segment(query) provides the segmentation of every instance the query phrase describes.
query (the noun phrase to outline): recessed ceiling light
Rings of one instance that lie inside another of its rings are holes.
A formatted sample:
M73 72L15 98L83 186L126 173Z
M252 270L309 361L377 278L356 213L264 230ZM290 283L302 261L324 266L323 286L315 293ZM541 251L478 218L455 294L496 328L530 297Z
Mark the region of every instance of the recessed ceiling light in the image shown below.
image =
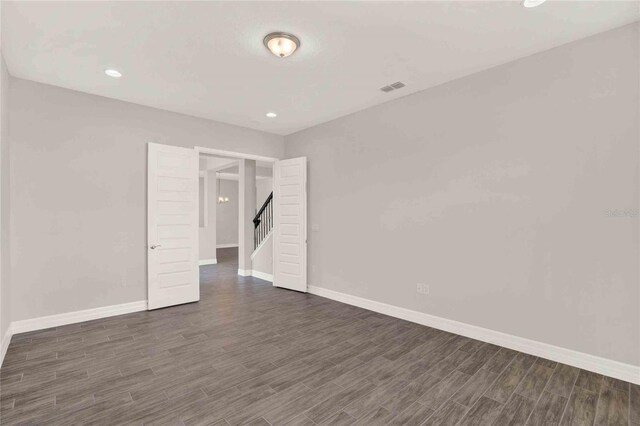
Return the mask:
M264 45L275 55L281 58L287 57L294 53L297 48L301 46L300 40L295 36L291 34L282 32L274 32L267 35L263 40Z
M119 78L123 75L120 72L114 69L107 69L104 71L106 75L115 78Z
M522 5L526 8L533 8L538 6L545 2L547 0L523 0Z
M277 117L277 114L273 112L268 112L267 114L266 112L266 117L270 118L274 118Z

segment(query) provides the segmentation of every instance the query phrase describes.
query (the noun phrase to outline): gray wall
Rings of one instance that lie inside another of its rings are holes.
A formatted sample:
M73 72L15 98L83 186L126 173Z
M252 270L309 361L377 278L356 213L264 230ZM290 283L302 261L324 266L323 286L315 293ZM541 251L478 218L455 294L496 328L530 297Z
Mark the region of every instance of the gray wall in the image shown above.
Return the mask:
M206 181L204 176L199 176L199 199L198 203L199 209L199 228L204 228L206 224L206 207L205 203L207 199L206 196Z
M262 178L256 180L256 204L258 209L261 208L264 203L269 195L273 190L273 178L269 177L270 178Z
M253 221L256 210L256 170L257 166L255 160L243 159L239 161L239 170L238 174L239 178L238 226L239 233L238 238L239 243L238 258L238 270L244 275L251 270L251 255L253 251L254 237L254 226Z
M639 187L639 72L638 25L634 24L567 45L455 81L285 137L286 157L309 156L309 226L319 224L318 232L309 231L309 284L640 366ZM430 284L430 295L416 294L416 283Z
M205 198L207 205L206 213L207 219L206 227L199 227L199 260L209 260L217 258L216 250L217 238L217 205L216 180L216 172L208 170L204 172L207 183L206 187L207 195ZM202 204L199 206L202 208Z
M10 200L10 168L9 159L10 151L9 147L8 122L8 116L9 82L10 78L6 66L4 59L0 54L0 71L1 75L0 86L0 340L4 337L11 320L10 270Z
M273 272L273 239L270 235L266 241L265 239L263 246L255 256L252 261L252 270L262 272L271 275ZM256 205L259 210L269 195L273 190L273 177L256 179L256 195L257 193L256 201L257 201Z
M10 93L12 229L12 320L19 320L146 299L146 142L153 142L187 147L202 146L275 157L283 156L283 138L247 129L13 78Z
M252 261L252 270L272 275L273 273L273 233L263 242L262 246L256 254Z
M217 245L232 244L238 244L239 229L238 231L239 208L238 197L239 197L238 186L238 181L223 179L220 180L220 190L222 195L229 198L229 202L217 204L217 217L216 221L217 235Z

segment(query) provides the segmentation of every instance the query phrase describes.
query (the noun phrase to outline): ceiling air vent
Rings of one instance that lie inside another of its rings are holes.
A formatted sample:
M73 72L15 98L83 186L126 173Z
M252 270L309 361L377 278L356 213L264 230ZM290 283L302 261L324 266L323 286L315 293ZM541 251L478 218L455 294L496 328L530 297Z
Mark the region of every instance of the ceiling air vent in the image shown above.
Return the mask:
M401 82L396 82L386 86L385 86L379 89L382 91L385 92L390 92L394 90L400 89L406 86L405 85L405 84Z

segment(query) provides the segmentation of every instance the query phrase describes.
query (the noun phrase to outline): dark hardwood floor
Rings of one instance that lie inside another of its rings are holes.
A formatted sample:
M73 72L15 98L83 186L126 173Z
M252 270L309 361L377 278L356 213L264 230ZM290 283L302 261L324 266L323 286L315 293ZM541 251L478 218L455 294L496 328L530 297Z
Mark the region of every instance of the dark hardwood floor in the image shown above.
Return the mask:
M530 424L619 425L640 424L640 387L557 363L317 297L274 288L271 284L254 278L238 277L235 249L219 250L220 264L201 268L202 297L199 303L109 318L13 336L0 375L1 423L45 425L92 424L240 425L389 424L398 425L485 425Z

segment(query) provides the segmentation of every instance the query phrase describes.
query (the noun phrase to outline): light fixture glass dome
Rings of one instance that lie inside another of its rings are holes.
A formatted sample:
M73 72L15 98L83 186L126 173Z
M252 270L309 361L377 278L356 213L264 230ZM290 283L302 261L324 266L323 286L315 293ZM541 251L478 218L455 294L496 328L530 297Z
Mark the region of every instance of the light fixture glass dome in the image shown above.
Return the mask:
M104 71L106 75L115 78L120 78L122 75L122 73L117 70L113 69L107 69Z
M538 6L544 3L547 0L523 0L522 5L526 8L533 8Z
M267 35L263 41L264 45L275 55L281 58L285 58L293 54L300 45L300 40L295 36L291 34L282 32L275 32Z

